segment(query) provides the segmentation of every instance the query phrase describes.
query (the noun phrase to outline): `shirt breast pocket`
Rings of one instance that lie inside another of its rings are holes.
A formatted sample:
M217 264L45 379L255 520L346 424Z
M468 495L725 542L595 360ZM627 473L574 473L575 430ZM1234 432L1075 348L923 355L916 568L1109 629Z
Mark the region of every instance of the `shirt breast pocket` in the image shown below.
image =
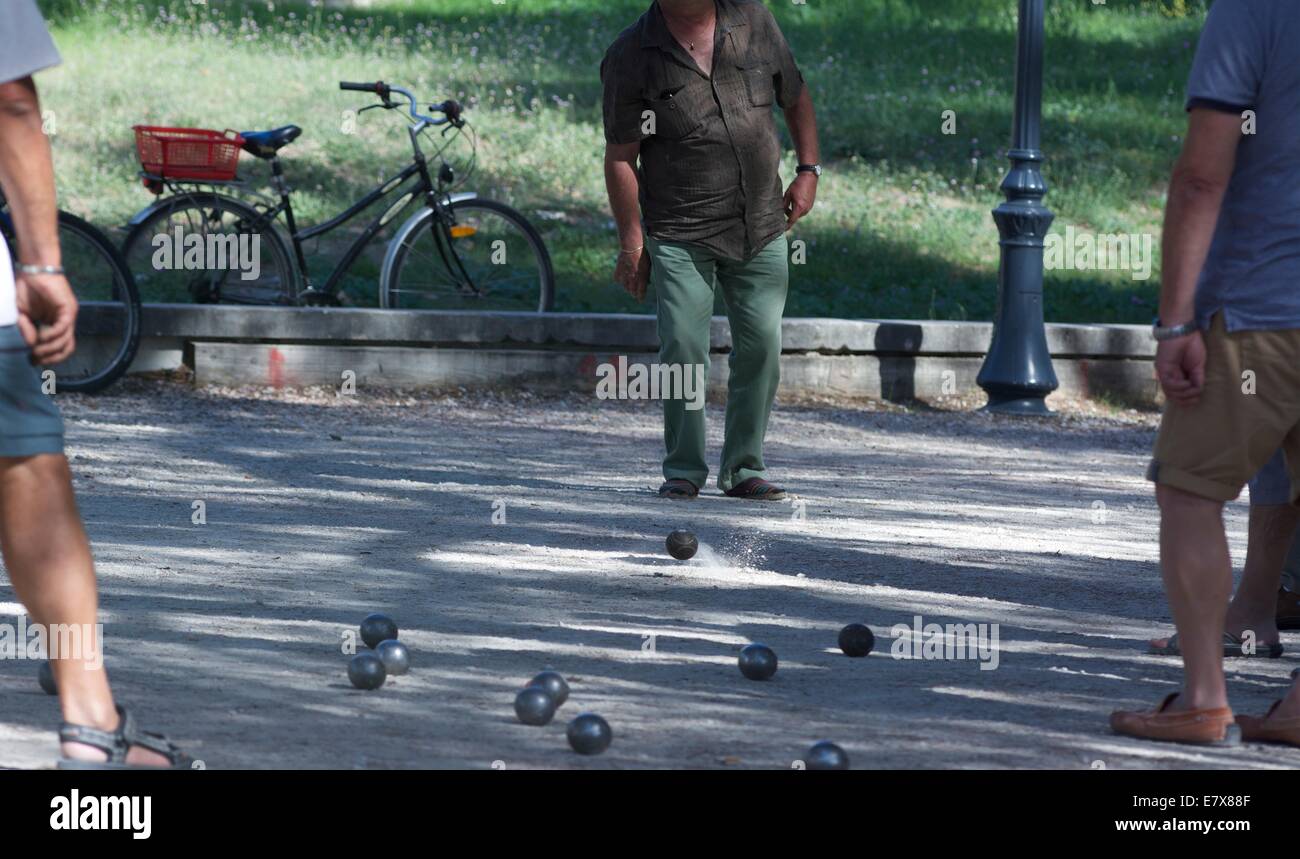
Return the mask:
M754 107L769 107L773 104L775 91L772 69L768 65L761 63L753 63L739 66L739 72L744 81L750 104Z
M684 91L666 98L650 98L647 102L653 124L651 131L652 135L668 140L679 140L688 136L702 125L702 120L696 111L692 110L688 99L684 98Z

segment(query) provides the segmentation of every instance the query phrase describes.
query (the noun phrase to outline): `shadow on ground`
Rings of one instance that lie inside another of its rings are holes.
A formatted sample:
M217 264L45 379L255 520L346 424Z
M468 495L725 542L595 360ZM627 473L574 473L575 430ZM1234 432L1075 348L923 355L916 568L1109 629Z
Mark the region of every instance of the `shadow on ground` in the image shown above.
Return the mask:
M1100 422L1016 423L975 415L788 408L774 416L768 457L776 475L799 493L796 504L741 504L711 494L687 505L655 499L659 434L656 410L579 400L365 397L355 400L191 392L169 385L132 383L118 396L67 402L70 454L101 573L111 677L145 723L165 729L213 767L790 767L812 741L828 737L846 747L857 767L996 767L1295 766L1296 754L1262 747L1206 751L1135 743L1108 734L1105 717L1114 706L1152 704L1179 680L1178 662L1143 653L1142 640L1169 627L1156 567L1154 506L1141 475L1150 427ZM48 766L55 752L56 703L39 692L30 662L0 662L0 766ZM393 614L413 652L414 670L377 693L348 687L340 637L371 610ZM910 625L997 624L996 670L974 660L895 658L894 624ZM532 729L514 722L510 703L517 687L547 664L568 675L574 694L554 724ZM1293 659L1232 664L1232 692L1241 711L1258 711L1280 694ZM589 760L567 750L562 722L585 708L605 714L617 737L609 753ZM736 652L749 640L774 646L782 664L772 683L747 682L735 669ZM855 620L873 626L878 649L867 659L847 659L834 646L839 627ZM691 528L712 551L684 565L663 554L662 537L675 526ZM11 589L0 586L0 619L17 611ZM204 501L207 523L191 524L194 501ZM1228 519L1240 549L1240 509Z

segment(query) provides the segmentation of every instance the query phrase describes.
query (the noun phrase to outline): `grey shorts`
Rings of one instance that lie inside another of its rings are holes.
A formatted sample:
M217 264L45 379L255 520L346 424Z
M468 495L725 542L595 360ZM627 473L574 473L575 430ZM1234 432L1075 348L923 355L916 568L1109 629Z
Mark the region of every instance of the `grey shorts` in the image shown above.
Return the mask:
M24 457L48 453L63 454L63 422L53 399L42 391L40 370L30 364L29 350L16 325L0 326L0 457Z
M1292 494L1291 480L1282 450L1280 448L1249 482L1250 504L1255 505L1284 505L1290 503Z

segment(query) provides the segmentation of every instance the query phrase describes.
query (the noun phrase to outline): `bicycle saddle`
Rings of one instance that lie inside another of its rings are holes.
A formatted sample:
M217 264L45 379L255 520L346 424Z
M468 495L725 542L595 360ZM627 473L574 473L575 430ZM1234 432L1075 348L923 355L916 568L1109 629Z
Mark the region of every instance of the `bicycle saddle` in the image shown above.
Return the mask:
M278 150L296 139L301 133L302 129L295 125L287 125L275 129L263 131L248 131L240 132L240 136L244 139L243 149L258 158L272 158Z

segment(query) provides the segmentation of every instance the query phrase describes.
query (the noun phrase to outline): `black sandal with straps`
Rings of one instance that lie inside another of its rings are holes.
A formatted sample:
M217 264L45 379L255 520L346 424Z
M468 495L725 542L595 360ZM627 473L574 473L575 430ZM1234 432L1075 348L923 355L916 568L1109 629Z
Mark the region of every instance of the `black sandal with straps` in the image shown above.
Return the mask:
M81 744L103 751L107 756L107 760L102 761L61 758L58 764L59 769L73 770L128 769L186 769L192 766L194 760L161 735L138 730L132 716L125 708L118 706L119 726L112 732L64 722L59 729L60 742ZM146 749L167 758L170 766L155 766L128 764L125 759L132 748Z

